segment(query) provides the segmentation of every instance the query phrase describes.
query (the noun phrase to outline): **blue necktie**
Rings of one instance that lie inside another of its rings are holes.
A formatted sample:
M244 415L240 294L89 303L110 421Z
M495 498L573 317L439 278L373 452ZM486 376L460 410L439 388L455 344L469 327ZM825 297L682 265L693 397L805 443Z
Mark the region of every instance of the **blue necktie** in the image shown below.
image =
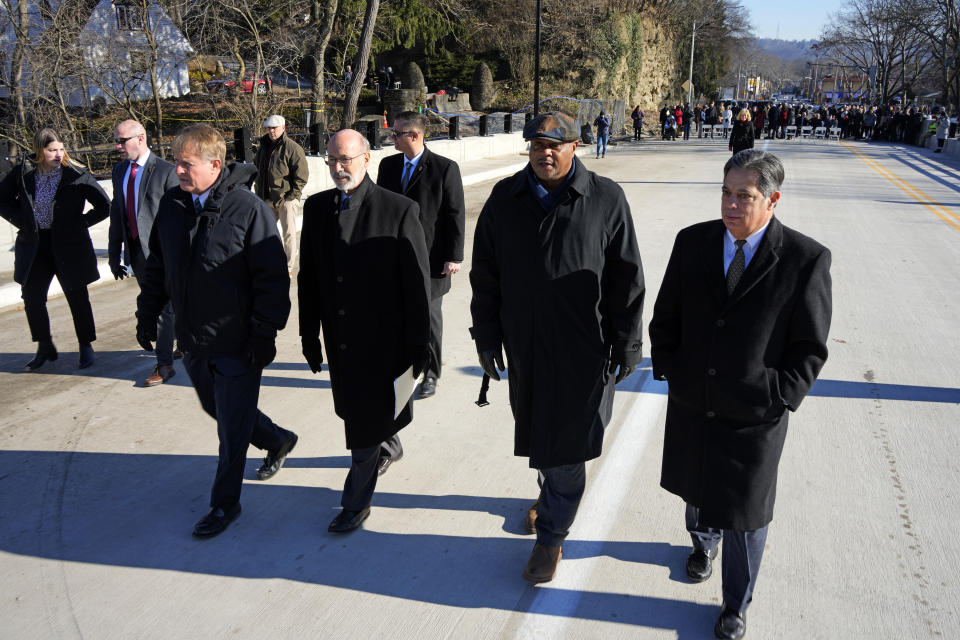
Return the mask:
M404 171L402 176L401 185L402 190L404 193L407 189L411 175L413 166L413 163L409 161L406 161Z
M341 197L339 210L342 211L348 208L349 204L350 196L345 194L344 193Z

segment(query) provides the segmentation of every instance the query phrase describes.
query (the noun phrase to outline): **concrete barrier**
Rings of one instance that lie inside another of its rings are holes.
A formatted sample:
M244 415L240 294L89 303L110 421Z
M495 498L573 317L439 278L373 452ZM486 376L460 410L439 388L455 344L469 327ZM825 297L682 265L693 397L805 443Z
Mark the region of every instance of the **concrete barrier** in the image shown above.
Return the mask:
M432 151L456 161L460 166L466 182L468 173L466 165L473 161L501 156L514 155L525 152L527 145L520 132L506 134L498 134L486 137L469 137L459 140L433 140L426 142ZM303 191L303 197L334 187L323 157L317 156L308 156L309 174L308 182ZM0 250L9 250L16 238L16 228L4 220L0 220ZM398 152L392 147L385 147L380 150L372 151L369 172L372 178L376 179L380 162L383 158ZM100 184L111 198L112 196L112 180L101 180ZM106 221L99 224L107 225Z

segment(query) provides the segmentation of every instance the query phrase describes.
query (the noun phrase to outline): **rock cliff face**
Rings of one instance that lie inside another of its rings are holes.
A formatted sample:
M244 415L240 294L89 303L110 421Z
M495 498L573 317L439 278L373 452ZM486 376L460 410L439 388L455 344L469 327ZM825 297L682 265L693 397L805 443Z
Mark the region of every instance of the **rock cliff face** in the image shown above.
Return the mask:
M675 53L675 43L653 20L635 14L612 17L590 31L591 42L586 42L581 50L590 54L574 58L555 56L544 56L544 86L541 91L542 96L557 94L581 98L596 98L606 105L614 100L624 100L628 112L638 103L646 113L656 112L665 101L675 102L680 99L677 79L680 73Z

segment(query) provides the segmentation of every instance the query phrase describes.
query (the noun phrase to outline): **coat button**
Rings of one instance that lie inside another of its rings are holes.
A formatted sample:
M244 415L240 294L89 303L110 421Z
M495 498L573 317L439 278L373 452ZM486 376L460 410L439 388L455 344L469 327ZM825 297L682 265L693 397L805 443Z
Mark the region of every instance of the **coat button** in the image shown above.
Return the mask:
M709 376L715 376L717 372L716 371L714 368L710 368L707 372Z
M338 283L342 283L343 281L343 277L338 275L337 277L336 275L336 280Z
M717 319L715 325L718 327L724 327L725 325L725 321L722 319Z
M338 315L341 316L345 316L345 310L341 309L339 310L338 311Z
M708 418L714 418L716 415L717 414L713 411L709 411L705 413Z
M341 344L340 343L339 348L341 351L346 350L346 344Z

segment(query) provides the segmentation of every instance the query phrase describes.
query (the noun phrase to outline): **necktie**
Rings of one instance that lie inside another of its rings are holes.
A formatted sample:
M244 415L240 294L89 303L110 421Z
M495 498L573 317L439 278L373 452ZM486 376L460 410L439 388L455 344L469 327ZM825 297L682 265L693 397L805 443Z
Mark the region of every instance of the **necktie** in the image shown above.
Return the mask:
M728 269L726 276L727 291L728 295L732 294L743 274L745 269L745 255L743 249L746 240L740 239L735 241L737 249Z
M401 185L402 190L404 193L407 189L412 171L413 163L409 161L406 161L404 171L402 176Z
M340 201L339 212L347 209L349 205L350 195L343 194Z
M202 206L200 202L200 199L198 197L193 199L194 209L195 209L195 213L199 214L202 209Z
M128 224L131 238L138 239L138 230L136 210L136 184L135 180L139 166L136 162L130 164L130 172L127 184L126 193L126 208L128 219Z

